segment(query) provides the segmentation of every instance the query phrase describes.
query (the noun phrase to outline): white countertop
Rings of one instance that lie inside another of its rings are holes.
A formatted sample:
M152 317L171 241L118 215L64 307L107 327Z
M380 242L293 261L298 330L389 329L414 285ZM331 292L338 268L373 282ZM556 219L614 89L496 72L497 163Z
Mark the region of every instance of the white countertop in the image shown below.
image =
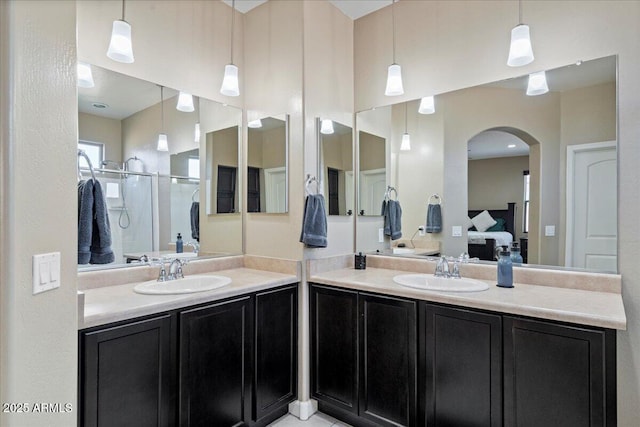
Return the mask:
M208 273L232 278L231 284L211 291L177 295L144 295L134 292L133 288L138 283L132 283L84 290L84 316L80 318L78 328L82 329L167 311L269 289L298 282L297 276L268 271L245 268L235 268Z
M377 268L368 268L364 270L356 270L352 268L343 268L315 274L310 277L309 282L337 286L356 290L373 292L453 305L532 317L621 330L626 330L626 318L621 294L617 293L515 283L514 288L506 289L495 286L495 281L484 280L490 285L489 290L478 292L444 292L413 289L394 283L393 277L400 274L406 274L407 271Z

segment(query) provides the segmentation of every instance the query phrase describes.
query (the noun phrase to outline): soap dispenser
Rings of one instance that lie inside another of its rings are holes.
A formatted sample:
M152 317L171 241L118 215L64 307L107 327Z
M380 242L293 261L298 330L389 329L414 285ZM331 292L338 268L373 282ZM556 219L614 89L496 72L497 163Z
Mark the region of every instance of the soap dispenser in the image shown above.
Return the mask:
M518 264L518 265L523 263L523 260L518 242L513 242L512 244L510 256L513 264Z
M183 240L181 234L182 233L178 233L176 241L176 253L183 253Z
M513 288L513 265L508 247L509 246L504 245L499 253L499 258L497 264L497 286L507 288Z

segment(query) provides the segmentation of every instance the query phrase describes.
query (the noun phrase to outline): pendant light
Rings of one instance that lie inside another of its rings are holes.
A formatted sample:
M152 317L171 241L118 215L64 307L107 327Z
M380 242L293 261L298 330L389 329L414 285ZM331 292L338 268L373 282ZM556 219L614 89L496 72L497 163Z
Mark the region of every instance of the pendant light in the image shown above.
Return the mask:
M421 100L418 111L421 114L434 114L435 112L435 103L434 96L429 96L427 97L423 97Z
M528 75L528 84L526 94L529 96L535 96L544 94L548 92L549 90L546 78L546 72L544 71L533 73Z
M177 104L176 109L183 112L192 112L195 110L194 105L193 97L191 94L181 91L180 91Z
M332 134L334 133L334 129L332 120L328 119L322 119L321 122L321 127L320 132L323 134Z
M407 151L411 150L410 140L410 136L407 131L407 119L408 115L407 110L407 104L405 101L405 131L402 137L400 149L402 151Z
M167 136L164 132L164 112L163 91L164 87L160 85L161 97L161 132L159 135L157 145L157 151L164 151L164 152L168 151L168 143Z
M522 23L522 15L521 0L518 0L519 20L519 24L511 30L511 40L507 65L513 67L523 66L531 63L534 59L530 36L529 26Z
M391 12L392 12L392 22L393 44L393 63L388 68L388 72L385 93L386 96L396 96L404 94L401 66L395 63L395 48L396 44L395 29L395 18L394 7L396 0L393 0Z
M200 142L201 134L200 123L198 122L195 123L194 138L194 142Z
M112 33L110 42L107 53L107 56L113 60L124 63L133 63L134 59L132 47L131 30L131 25L125 21L125 0L122 0L122 19L113 21Z
M91 88L95 86L92 74L92 70L90 64L78 61L77 66L77 86L84 88Z
M256 119L258 120L253 120L248 122L248 127L251 128L260 128L262 127L262 123L261 119Z
M231 96L239 96L239 90L238 67L233 64L233 46L234 32L235 10L235 0L232 0L232 8L231 15L232 13L231 36L231 46L230 50L231 62L225 66L224 76L220 92L222 95Z

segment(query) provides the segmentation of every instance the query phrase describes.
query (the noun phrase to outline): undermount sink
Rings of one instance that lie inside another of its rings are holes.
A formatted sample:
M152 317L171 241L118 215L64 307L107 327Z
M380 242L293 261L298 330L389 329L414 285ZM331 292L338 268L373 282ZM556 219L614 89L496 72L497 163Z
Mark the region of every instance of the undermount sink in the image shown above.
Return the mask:
M411 254L416 252L416 250L411 248L401 247L393 247L393 254Z
M484 282L472 279L462 278L457 279L451 278L436 277L430 274L402 274L394 277L393 281L403 286L424 290L452 292L473 292L484 291L488 289L489 285Z
M198 254L194 252L183 252L181 253L172 253L164 254L163 253L162 258L167 259L173 259L177 258L179 259L194 258L198 256Z
M139 284L134 287L134 292L141 294L154 295L183 294L194 293L208 291L223 287L231 283L231 279L229 277L214 275L199 275L161 282L155 280Z

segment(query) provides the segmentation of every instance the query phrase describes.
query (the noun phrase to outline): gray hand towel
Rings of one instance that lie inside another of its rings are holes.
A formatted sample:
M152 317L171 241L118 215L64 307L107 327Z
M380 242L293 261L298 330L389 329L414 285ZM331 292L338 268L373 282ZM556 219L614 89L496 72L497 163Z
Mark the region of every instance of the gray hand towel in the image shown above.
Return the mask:
M426 224L426 233L440 233L442 230L442 223L441 204L429 204L428 207L427 217Z
M113 262L115 258L111 246L111 233L106 202L100 183L94 180L93 191L94 205L93 218L93 228L91 242L91 253L90 264L105 264Z
M308 247L327 247L327 222L324 197L320 194L307 196L304 209L302 229L300 238L300 242L304 243Z
M78 181L78 264L88 264L90 260L91 254L90 248L92 239L93 219L93 180L83 181Z
M402 237L401 224L402 209L398 201L394 200L388 200L384 206L383 204L384 214L384 234L390 236L391 240L396 240Z
M191 233L192 238L196 239L199 243L199 202L192 202L190 210Z

